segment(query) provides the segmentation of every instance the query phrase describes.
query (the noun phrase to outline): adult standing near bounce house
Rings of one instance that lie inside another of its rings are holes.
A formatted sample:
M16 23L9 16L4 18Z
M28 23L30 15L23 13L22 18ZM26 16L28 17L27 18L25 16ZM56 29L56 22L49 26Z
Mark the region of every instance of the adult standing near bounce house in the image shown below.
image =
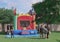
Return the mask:
M14 37L13 30L13 26L11 24L10 27L11 38Z
M43 38L43 25L41 25L39 30L40 36L40 38Z
M7 28L7 35L9 35L9 33L10 25L8 23Z
M45 25L45 29L47 29L46 38L49 38L49 33L50 29L49 29L48 25Z

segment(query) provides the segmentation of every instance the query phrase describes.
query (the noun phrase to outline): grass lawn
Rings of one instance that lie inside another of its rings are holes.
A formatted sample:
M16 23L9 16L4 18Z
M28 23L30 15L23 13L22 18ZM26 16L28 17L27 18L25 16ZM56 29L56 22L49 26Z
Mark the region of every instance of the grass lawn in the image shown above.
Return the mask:
M41 39L38 37L34 37L22 38L5 38L5 35L0 35L0 42L60 42L60 32L52 32L49 37L51 38L47 39Z

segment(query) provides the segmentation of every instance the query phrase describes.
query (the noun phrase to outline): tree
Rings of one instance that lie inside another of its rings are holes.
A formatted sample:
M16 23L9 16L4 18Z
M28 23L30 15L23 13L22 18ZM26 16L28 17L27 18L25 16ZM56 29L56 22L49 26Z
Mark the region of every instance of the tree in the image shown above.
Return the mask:
M13 23L13 10L10 9L0 8L0 23L2 24L3 32L4 30L4 24L7 23Z
M32 6L34 9L36 13L36 19L37 25L39 23L43 23L41 22L49 24L54 23L60 23L59 20L60 22L60 16L59 12L60 0L45 0L45 1L35 4ZM40 17L39 19L37 18Z

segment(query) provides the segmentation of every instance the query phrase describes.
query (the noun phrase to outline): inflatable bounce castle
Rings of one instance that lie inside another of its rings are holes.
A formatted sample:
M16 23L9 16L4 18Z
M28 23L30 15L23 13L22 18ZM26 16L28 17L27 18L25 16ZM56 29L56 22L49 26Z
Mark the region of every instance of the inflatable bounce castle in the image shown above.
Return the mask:
M36 24L35 19L35 14L30 15L32 14L22 14L16 15L16 13L14 13L14 29L13 27L14 31L13 34L16 35L18 35L22 37L24 36L25 37L33 36L37 36Z

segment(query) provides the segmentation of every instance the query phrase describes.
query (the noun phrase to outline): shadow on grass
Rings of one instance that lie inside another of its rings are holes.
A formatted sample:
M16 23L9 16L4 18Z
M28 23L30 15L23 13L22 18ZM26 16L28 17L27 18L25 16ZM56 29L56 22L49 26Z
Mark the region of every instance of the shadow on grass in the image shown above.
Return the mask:
M60 42L60 40L55 40L58 42Z
M4 32L0 32L0 35L6 35L8 33Z
M51 33L60 33L60 31L54 31Z
M28 38L31 39L46 39L44 38Z

